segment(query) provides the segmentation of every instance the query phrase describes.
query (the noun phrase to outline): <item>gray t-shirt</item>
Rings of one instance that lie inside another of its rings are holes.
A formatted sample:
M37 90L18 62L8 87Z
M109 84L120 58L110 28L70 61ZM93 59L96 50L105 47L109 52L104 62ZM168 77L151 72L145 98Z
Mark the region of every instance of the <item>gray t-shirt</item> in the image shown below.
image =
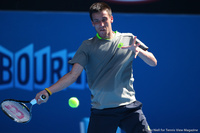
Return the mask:
M100 109L116 107L128 104L132 102L136 101L135 94L133 87L133 82L134 80L133 75L132 62L134 58L135 53L133 51L126 49L122 49L117 46L121 45L126 46L131 45L133 41L134 35L130 33L122 33L116 32L115 37L110 40L101 39L97 36L90 39L84 41L77 51L73 58L68 62L71 64L78 63L83 66L87 74L87 79L88 83L91 93L91 100L92 108Z

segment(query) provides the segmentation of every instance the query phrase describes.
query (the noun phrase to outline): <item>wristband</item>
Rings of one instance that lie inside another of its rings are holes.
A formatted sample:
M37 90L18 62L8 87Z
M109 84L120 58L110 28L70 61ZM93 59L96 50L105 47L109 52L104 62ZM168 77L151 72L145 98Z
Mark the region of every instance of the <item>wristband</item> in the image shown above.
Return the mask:
M52 93L48 88L45 88L45 89L47 92L49 96L53 94Z

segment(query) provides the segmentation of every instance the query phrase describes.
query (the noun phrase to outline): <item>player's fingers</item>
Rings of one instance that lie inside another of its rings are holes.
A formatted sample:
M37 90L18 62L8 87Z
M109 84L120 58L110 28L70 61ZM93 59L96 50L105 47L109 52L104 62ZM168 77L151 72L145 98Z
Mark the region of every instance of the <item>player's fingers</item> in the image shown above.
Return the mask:
M39 104L39 106L42 102L40 98L38 99L37 100L37 104Z
M140 43L137 43L136 45L137 47L140 46Z
M46 98L45 100L44 100L40 98L38 98L37 101L38 104L41 104L47 102Z
M125 46L121 47L121 49L130 49L132 47L130 46Z
M137 35L136 37L135 35L133 42L133 44L136 44Z
M139 52L136 52L134 58L136 58Z
M46 91L42 91L38 93L35 98L37 100L37 104L39 104L43 103L47 101L48 95ZM42 96L43 95L47 98L42 98Z
M37 104L41 104L42 102L41 97L40 99L40 94L37 94L36 98L37 102Z

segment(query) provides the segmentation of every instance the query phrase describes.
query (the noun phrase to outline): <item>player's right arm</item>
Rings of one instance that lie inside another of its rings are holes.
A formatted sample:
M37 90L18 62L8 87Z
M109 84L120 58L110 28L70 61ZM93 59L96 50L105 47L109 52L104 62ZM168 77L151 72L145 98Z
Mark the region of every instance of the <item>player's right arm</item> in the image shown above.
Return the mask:
M78 77L79 77L83 70L83 68L80 64L76 63L75 63L72 68L72 70L68 73L66 74L61 78L54 84L48 88L49 90L52 94L62 90L66 88L76 81ZM49 97L49 96L46 90L44 90L40 92L36 95L35 99L36 99L38 104L40 104L46 102L47 102L47 101ZM46 99L42 101L40 98L41 95L45 95L47 97Z

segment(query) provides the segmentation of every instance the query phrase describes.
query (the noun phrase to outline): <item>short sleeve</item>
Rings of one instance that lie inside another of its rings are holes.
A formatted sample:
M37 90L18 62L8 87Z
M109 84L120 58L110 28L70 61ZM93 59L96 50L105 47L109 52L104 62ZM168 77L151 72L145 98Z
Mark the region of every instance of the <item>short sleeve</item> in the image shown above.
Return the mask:
M87 44L83 42L76 52L74 56L71 60L68 61L68 63L73 65L73 64L77 63L84 67L88 64L89 52L89 45L87 45Z

